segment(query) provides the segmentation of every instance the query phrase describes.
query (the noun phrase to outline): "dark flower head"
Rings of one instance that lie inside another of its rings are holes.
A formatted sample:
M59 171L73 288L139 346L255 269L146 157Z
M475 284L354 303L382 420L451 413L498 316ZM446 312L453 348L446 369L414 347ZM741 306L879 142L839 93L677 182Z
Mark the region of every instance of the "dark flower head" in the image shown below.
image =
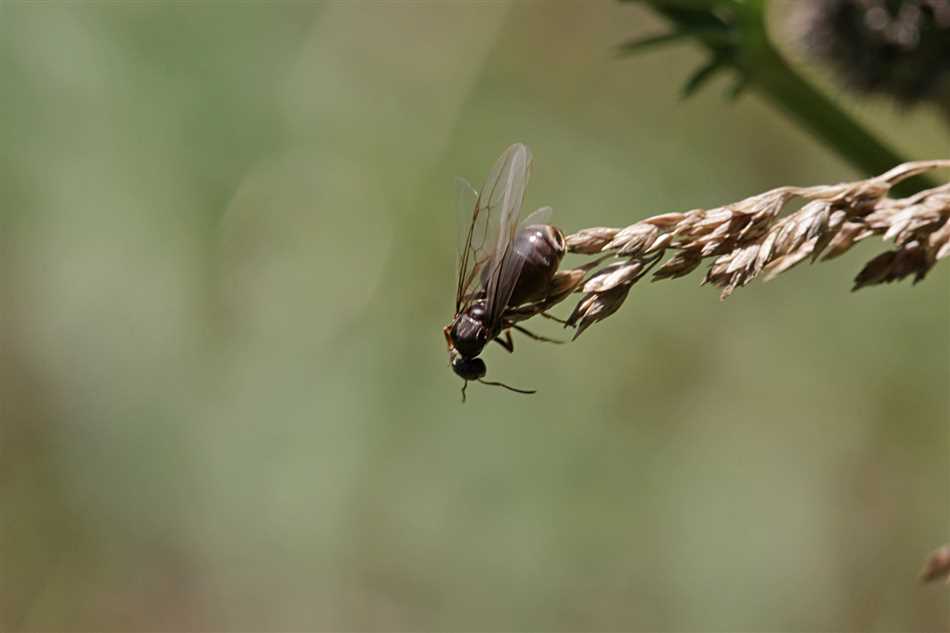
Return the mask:
M863 92L889 94L903 104L910 105L923 100L943 100L950 94L950 0L815 0L802 4L806 13L800 24L802 39L810 53L834 67L844 82L853 89Z

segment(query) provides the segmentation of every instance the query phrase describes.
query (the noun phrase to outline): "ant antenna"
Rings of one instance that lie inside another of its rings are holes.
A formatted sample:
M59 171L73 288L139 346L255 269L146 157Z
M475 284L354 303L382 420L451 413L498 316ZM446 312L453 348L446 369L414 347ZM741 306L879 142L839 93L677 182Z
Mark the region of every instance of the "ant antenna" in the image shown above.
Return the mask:
M466 392L468 381L467 380L463 381L463 386L461 390L462 402L463 403L467 402L466 401Z
M536 390L527 390L515 388L500 382L487 381L479 379L478 382L486 385L503 387L509 390L517 393L526 394L532 394L536 393ZM464 400L464 386L463 388L463 402Z

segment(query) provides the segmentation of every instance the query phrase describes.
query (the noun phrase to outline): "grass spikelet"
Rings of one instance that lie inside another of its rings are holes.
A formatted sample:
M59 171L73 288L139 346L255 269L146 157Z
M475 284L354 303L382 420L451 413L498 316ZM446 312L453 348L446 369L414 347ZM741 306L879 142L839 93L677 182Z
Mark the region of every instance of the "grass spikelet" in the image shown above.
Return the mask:
M568 251L584 255L613 255L621 260L594 271L575 291L584 293L567 322L577 327L575 338L589 326L616 312L626 299L631 287L671 250L671 255L653 274L653 281L684 277L706 260L712 260L702 283L721 288L721 300L760 276L767 282L804 261L824 261L842 255L860 241L876 235L895 247L870 260L855 277L853 290L912 277L915 283L923 279L936 262L950 254L950 183L934 187L904 198L889 197L892 188L903 180L937 169L950 168L950 160L907 162L877 177L834 185L807 187L784 186L723 206L654 216L622 228L596 227L581 230L566 237ZM798 209L784 214L786 207L799 202Z

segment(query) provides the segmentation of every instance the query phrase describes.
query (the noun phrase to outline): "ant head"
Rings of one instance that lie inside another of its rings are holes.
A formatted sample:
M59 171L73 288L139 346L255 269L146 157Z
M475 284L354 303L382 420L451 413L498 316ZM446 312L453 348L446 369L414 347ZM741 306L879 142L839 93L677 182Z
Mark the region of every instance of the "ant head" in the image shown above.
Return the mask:
M467 381L473 381L478 380L485 376L487 372L487 368L483 360L479 358L467 358L455 353L451 360L451 365L454 372L460 377Z

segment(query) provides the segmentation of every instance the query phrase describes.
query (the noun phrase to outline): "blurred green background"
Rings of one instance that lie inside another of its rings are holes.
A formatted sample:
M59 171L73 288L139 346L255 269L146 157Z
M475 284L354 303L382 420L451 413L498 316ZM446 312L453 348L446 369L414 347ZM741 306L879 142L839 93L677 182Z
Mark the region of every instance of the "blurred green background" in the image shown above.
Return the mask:
M851 278L883 245L869 242L843 258L740 290L723 304L696 272L686 280L638 285L619 313L563 348L518 339L514 356L492 346L486 355L490 378L540 390L531 398L473 384L463 407L440 330L452 317L456 228L454 175L479 183L507 144L525 141L536 155L527 206L553 205L561 229L628 224L650 214L726 203L778 185L829 183L861 176L752 95L733 103L720 98L725 79L685 102L677 98L682 81L702 58L690 45L619 61L614 45L663 27L639 5L571 2L473 3L0 3L0 508L0 626L6 630L937 630L950 624L947 589L919 585L914 577L928 552L950 538L947 486L950 475L950 266L938 266L926 281L848 293ZM858 103L819 77L825 87L909 158L950 157L947 128L927 109L902 112L885 103ZM557 324L541 322L536 330L558 336Z

